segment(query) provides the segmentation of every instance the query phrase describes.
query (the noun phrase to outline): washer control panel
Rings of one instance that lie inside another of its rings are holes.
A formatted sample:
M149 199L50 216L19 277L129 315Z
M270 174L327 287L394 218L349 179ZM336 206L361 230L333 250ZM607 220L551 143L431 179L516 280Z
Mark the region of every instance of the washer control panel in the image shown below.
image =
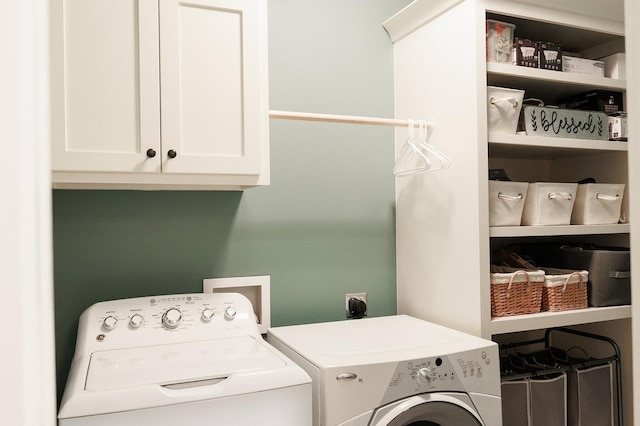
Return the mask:
M206 339L224 338L245 335L260 335L252 304L246 297L237 293L195 293L197 294L166 295L99 302L87 308L80 318L77 345L83 345L89 350L107 350L140 346L151 344L175 343Z

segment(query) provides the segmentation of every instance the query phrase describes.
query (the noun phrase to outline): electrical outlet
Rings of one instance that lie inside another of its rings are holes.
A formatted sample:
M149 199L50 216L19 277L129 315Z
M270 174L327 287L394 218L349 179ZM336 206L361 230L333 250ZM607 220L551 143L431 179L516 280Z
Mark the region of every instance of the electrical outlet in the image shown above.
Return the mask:
M366 292L362 292L360 293L347 293L345 296L345 303L346 317L349 318L354 318L354 316L351 311L350 308L349 304L351 299L354 298L363 301L367 306L367 294ZM367 313L368 305L364 312L363 316L367 316Z

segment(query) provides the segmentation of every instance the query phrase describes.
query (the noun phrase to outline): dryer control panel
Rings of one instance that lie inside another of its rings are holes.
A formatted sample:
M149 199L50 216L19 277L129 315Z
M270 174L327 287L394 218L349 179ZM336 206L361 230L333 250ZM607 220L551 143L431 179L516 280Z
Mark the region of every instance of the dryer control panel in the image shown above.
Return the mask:
M260 336L257 321L251 302L243 295L236 293L197 293L193 294L165 295L117 300L96 303L85 310L80 318L76 348L83 353L90 353L96 350L109 350L151 345L186 342L207 339L225 338L246 335Z
M383 402L387 403L411 395L430 392L457 391L461 390L479 392L486 392L489 386L495 387L495 383L488 383L499 379L499 360L497 347L490 346L485 348L437 357L399 362L389 383Z

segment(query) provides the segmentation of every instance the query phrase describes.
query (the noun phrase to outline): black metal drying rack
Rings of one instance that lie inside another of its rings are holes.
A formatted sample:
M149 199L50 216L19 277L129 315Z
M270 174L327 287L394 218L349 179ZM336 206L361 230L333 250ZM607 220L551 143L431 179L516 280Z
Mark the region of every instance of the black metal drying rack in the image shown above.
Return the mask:
M556 374L609 364L613 363L615 367L615 377L617 420L617 426L623 426L621 371L620 364L621 360L619 347L616 342L608 337L563 327L555 327L546 330L544 338L512 343L501 344L500 347L501 352L511 349L517 350L518 347L544 344L544 350L553 350L551 343L551 336L553 332L571 334L582 337L595 340L609 344L613 353L611 356L596 359L588 357L586 359L576 358L572 359L567 356L563 363L559 365L551 367L541 368L525 362L521 365L515 365L511 364L512 370L507 372L501 371L501 381L507 381L520 380L526 378L534 378L547 377ZM508 358L508 362L513 362L515 358ZM568 350L565 350L565 354L568 354Z

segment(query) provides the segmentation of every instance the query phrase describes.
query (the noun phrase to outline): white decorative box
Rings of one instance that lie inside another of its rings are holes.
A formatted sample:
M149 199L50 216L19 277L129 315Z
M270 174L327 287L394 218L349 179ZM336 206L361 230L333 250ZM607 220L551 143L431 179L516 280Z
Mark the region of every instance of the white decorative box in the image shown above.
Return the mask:
M527 135L532 135L548 137L557 137L578 139L607 140L609 136L607 115L603 112L532 106L524 106L524 113L525 127Z
M616 79L626 79L626 62L625 53L618 53L600 59L604 62L604 76Z
M563 56L562 61L562 71L565 72L594 75L597 76L604 76L604 69L605 65L603 61L599 60L593 60L568 56Z
M571 221L571 217L572 211L575 201L578 183L555 183L537 182L529 184L521 221L521 225L531 225L535 226L552 225L569 225Z
M625 184L595 184L582 184L578 185L576 198L571 218L571 224L583 224L587 225L604 224L614 224L619 222L621 207Z
M527 194L528 182L495 181L489 180L489 226L520 226L523 209Z

